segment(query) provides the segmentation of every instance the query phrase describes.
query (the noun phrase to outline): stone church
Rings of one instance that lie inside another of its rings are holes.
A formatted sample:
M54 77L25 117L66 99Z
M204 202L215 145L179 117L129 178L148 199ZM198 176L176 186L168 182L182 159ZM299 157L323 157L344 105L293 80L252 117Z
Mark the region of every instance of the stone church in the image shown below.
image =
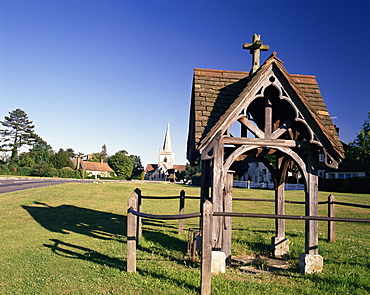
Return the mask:
M182 181L183 177L182 176L184 170L185 172L185 165L175 165L175 154L172 150L171 140L170 135L170 125L168 124L163 145L162 149L160 149L158 156L158 164L147 164L145 171L145 180L162 181L177 182Z

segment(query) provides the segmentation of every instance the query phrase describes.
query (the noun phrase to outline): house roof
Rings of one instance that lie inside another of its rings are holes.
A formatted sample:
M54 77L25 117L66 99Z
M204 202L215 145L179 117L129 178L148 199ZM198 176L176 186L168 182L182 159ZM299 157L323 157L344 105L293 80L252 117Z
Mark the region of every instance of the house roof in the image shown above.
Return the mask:
M175 169L179 171L185 171L186 169L186 165L179 164L177 165L173 165L173 169Z
M114 172L114 171L108 164L108 163L93 162L89 161L85 161L81 160L81 165L83 169L91 171L110 172ZM77 166L77 159L72 159L73 164L76 166Z
M146 169L145 167L145 172L148 172L153 171L158 168L158 164L147 164ZM179 171L185 171L186 167L186 165L181 165L181 164L179 165L173 165L173 169L175 169Z
M145 167L145 172L154 171L158 166L158 164L147 164L146 169Z
M297 75L289 74L283 66L283 62L273 53L252 77L248 72L240 71L211 70L207 69L194 69L192 96L189 125L188 144L188 150L187 154L189 161L193 161L197 155L197 152L204 143L210 140L226 119L251 90L256 82L264 76L272 67L279 75L293 90L308 111L320 130L327 143L335 152L339 158L344 158L344 151L335 127L332 122L328 111L321 95L315 76L307 75Z

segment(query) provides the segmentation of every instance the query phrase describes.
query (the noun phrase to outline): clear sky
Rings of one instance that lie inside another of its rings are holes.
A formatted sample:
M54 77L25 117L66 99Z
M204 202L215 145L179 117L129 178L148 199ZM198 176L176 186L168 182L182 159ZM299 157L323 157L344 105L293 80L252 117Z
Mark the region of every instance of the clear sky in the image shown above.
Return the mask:
M201 68L250 71L252 58L248 51L242 49L242 43L251 42L253 33L261 34L264 44L270 45L270 51L261 53L262 62L275 50L289 73L315 75L330 114L339 128L341 140L347 143L354 140L370 110L370 59L367 51L370 47L370 0L336 1L332 0L288 1L265 1L145 0L141 1L101 0L0 0L0 120L17 108L24 110L36 126L35 131L56 150L70 148L86 154L101 151L102 144L106 144L110 155L121 149L140 156L144 165L157 162L158 151L162 146L168 121L171 126L172 147L178 164L186 163L185 155L193 68Z

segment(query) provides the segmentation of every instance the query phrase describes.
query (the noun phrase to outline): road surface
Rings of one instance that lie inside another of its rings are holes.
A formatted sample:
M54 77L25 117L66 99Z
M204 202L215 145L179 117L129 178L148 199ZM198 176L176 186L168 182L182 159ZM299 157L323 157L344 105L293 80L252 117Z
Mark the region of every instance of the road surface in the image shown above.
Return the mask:
M41 178L29 178L7 177L0 177L0 193L4 193L35 188L46 186L54 185L69 182L81 182L81 180L67 179L57 179L49 178L51 179Z

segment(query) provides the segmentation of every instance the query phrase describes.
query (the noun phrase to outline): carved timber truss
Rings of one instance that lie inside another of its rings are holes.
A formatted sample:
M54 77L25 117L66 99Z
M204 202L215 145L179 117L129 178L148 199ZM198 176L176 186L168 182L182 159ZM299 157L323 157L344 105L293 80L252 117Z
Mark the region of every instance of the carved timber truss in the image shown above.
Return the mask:
M295 165L303 176L305 187L305 216L318 216L318 172L319 154L324 155L324 165L335 168L344 156L342 147L318 89L317 83L314 76L289 75L274 52L263 65L247 76L243 76L243 72L222 71L197 69L194 77L188 141L188 158L191 163L198 155L202 162L201 202L211 201L213 212L232 212L231 202L233 175L233 165L250 159L260 161L268 168L274 181L275 197L275 215L285 215L285 185L288 172ZM213 216L211 234L213 251L225 252L226 263L231 259L231 217L227 219L220 216ZM318 222L314 220L305 220L305 252L300 258L303 268L302 272L306 273L306 261L319 260L317 271L322 269L322 258L318 253ZM281 256L289 252L289 242L285 236L285 219L275 219L275 235L272 239L272 248L274 256ZM246 44L245 48L252 50L263 50L259 35L253 44Z

